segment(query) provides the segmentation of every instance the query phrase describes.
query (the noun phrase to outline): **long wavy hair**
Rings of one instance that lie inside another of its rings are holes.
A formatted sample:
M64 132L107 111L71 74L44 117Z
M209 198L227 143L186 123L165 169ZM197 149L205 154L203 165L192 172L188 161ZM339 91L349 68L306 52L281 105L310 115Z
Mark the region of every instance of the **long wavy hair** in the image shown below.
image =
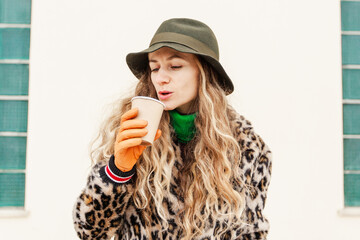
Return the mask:
M235 116L235 112L228 104L225 92L219 85L217 80L218 75L207 63L199 58L195 58L200 73L198 95L194 103L198 113L195 120L196 134L185 154L179 176L180 197L184 199L184 206L177 215L182 232L183 239L192 239L202 233L210 216L214 219L220 217L228 219L228 226L224 232L231 227L231 223L234 218L240 219L245 204L244 195L234 189L234 182L243 186L240 176L239 168L241 152L238 143L233 135L234 130L231 121ZM174 141L174 131L170 123L170 117L168 112L164 111L159 127L162 131L162 136L150 147L146 148L136 165L137 172L133 188L132 200L137 208L142 210L146 225L147 232L150 233L152 214L156 211L167 227L168 221L165 200L165 196L170 196L170 183L176 159L180 157L179 148ZM93 142L91 157L94 163L106 161L114 154L114 144L119 127L121 115L131 108L130 97L116 102L109 118L104 122L98 135ZM136 87L134 96L146 96L157 98L156 91L151 81L149 68L142 76Z

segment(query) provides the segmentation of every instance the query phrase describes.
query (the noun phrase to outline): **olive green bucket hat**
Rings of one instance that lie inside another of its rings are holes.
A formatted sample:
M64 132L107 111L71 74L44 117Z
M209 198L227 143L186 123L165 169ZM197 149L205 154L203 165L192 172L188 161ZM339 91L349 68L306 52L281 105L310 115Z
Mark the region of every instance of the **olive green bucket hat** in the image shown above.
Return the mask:
M129 68L138 79L145 72L148 66L148 53L153 52L163 47L168 47L181 52L194 54L199 56L211 65L217 72L219 76L219 84L223 89L227 95L233 92L234 88L232 81L226 73L219 61L219 52L217 40L212 30L205 24L196 20L184 18L175 18L164 21L159 27L151 41L149 48L137 53L131 53L126 56L126 60Z

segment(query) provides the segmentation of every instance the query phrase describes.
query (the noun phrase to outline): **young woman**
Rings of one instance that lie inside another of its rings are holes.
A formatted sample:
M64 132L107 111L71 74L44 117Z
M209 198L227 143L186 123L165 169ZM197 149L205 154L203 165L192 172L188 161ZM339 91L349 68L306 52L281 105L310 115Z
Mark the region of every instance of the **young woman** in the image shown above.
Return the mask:
M147 134L146 121L134 119L138 113L138 109L131 109L130 98L117 103L117 107L105 123L98 137L99 144L91 154L95 164L88 178L88 183L76 202L73 213L74 225L80 239L109 239L114 236L118 239L266 239L269 227L268 221L263 215L267 190L269 185L271 170L271 153L268 147L254 131L249 121L238 114L227 102L226 96L233 91L233 84L219 62L218 46L215 36L209 27L203 23L192 19L171 19L162 23L153 38L148 49L127 55L127 64L139 80L134 96L147 96L159 99L166 105L154 143L151 147L140 146L141 137Z

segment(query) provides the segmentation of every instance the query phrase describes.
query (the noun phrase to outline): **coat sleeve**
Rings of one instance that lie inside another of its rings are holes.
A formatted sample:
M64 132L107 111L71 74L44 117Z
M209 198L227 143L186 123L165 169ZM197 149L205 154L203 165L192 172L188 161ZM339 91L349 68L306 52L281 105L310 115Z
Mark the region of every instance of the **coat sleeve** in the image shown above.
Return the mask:
M135 169L127 173L123 173L114 167L113 156L108 163L104 163L96 164L90 172L86 186L77 199L73 211L73 223L78 236L81 239L109 239L115 234L117 229L123 224L123 220L126 208L133 190L132 186L133 180L131 178L135 171Z
M246 206L243 214L245 221L250 225L248 225L246 233L244 233L241 239L258 239L265 240L267 236L269 228L269 222L263 214L263 209L264 211L267 196L267 192L269 185L271 176L272 162L272 154L269 148L258 135L254 134L254 135L258 144L254 144L260 148L260 153L254 159L253 165L250 172L245 173L247 188L245 192Z
M241 151L241 158L239 164L239 181L235 183L234 188L241 193L244 194L245 204L240 223L239 225L235 224L233 230L233 235L234 239L245 240L266 240L270 225L267 219L263 214L265 206L269 184L270 183L272 163L272 154L268 146L254 130L250 121L249 121L242 116L236 113L236 117L232 120L234 135L239 144Z

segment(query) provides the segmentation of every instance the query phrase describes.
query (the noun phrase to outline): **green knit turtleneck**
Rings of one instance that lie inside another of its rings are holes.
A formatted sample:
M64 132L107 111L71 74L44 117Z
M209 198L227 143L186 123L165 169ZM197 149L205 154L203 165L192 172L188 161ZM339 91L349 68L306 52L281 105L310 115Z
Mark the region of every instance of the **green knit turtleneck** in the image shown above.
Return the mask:
M186 143L190 141L194 136L196 132L196 129L194 121L196 117L197 113L186 115L182 115L178 112L175 110L171 110L173 111L169 111L169 112L171 119L171 123L175 131L177 138L179 142Z

